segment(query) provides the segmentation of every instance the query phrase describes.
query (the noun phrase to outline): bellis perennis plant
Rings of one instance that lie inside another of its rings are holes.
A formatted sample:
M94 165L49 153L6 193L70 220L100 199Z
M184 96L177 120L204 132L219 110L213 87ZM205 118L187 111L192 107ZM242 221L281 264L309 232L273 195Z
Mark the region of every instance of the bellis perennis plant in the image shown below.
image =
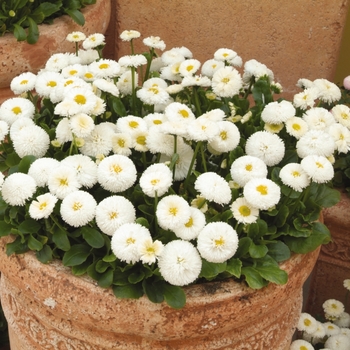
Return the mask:
M145 294L153 302L165 301L174 308L185 306L185 293L181 287L191 284L230 278L258 289L272 283L283 284L287 282L287 273L279 268L279 263L289 258L292 252L307 253L330 240L329 230L318 221L322 208L335 205L340 194L329 186L334 174L331 159L338 152L346 152L350 143L349 130L341 123L335 106L331 113L317 103L333 103L340 98L340 88L323 79L312 82L313 88L296 96L292 102L280 98L281 86L274 82L273 72L255 59L245 62L232 49L222 48L213 53L213 58L201 64L185 46L166 50L165 44L158 36L143 39L147 52L135 55L132 43L140 37L140 32L131 30L121 33L121 39L131 46L131 54L116 61L103 58L104 37L99 33L86 38L83 33L72 33L67 37L76 47L76 54L61 53L53 55L39 74L24 73L14 79L11 86L18 97L7 100L0 106L1 170L6 174L2 180L0 235L13 235L13 241L7 245L7 254L35 251L37 258L45 264L57 257L77 275L89 274L103 288L111 287L118 298L138 298Z

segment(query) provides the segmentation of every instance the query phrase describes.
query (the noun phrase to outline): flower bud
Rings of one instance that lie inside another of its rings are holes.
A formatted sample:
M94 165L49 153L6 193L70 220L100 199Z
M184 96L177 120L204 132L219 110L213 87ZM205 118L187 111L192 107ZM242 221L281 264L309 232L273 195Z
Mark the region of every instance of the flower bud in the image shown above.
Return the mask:
M350 90L350 75L346 77L345 76L343 83L343 87L344 85L345 89Z

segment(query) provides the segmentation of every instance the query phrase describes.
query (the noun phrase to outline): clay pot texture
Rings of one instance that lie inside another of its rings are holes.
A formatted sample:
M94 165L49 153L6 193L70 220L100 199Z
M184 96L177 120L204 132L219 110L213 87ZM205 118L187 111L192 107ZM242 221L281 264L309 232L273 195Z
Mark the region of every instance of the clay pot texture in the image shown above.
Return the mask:
M51 25L43 24L39 26L40 37L37 43L33 45L23 42L18 42L13 35L9 33L0 38L0 55L1 59L0 70L0 104L6 99L14 96L9 87L13 78L23 72L29 72L36 73L45 66L45 64L52 54L62 52L74 52L74 45L66 40L66 36L73 31L82 31L87 35L95 33L104 33L108 26L110 20L111 6L111 0L97 0L96 4L88 6L81 10L85 18L85 23L83 27L75 23L70 17L65 15L55 19Z
M324 223L329 229L331 233L332 241L326 245L322 246L318 261L310 278L310 284L309 297L306 308L306 311L314 315L324 315L322 304L328 299L335 299L344 302L347 291L343 285L343 281L350 278L350 218L349 214L350 210L350 197L344 190L340 189L341 195L341 200L334 206L323 210ZM345 306L348 308L349 304Z
M350 0L325 0L311 1L295 0L291 1L267 0L262 1L250 0L189 0L185 1L175 0L119 0L115 10L112 14L112 21L116 27L116 56L120 57L130 53L130 47L119 39L119 34L124 30L138 30L143 38L134 40L135 52L143 52L147 49L141 39L150 36L159 36L165 43L168 49L186 45L192 52L194 57L202 62L213 57L214 52L220 48L229 48L235 50L242 58L244 62L253 58L265 64L274 72L276 81L282 84L284 96L288 98L301 90L295 86L299 78L306 78L312 80L319 78L334 79L342 35Z
M195 350L220 349L241 350L254 349L258 350L267 349L282 350L289 349L290 342L300 315L302 302L302 287L317 259L319 249L306 255L295 255L281 265L289 274L289 280L286 285L280 286L272 284L260 290L252 290L244 284L229 280L221 282L214 282L186 287L187 302L185 307L180 310L172 309L164 303L158 304L151 303L145 296L137 300L125 299L116 299L111 290L99 287L90 278L73 276L59 261L44 265L37 260L32 252L21 255L6 256L3 245L11 239L7 237L0 240L1 299L9 327L11 350L71 349L128 350L172 349Z

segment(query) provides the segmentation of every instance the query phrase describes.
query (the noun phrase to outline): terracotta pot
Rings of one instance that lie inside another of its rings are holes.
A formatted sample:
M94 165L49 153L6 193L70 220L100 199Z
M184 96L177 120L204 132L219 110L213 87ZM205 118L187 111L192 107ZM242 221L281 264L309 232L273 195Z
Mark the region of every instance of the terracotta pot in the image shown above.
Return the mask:
M81 31L88 35L98 32L103 34L106 30L110 21L111 5L110 0L97 0L96 4L85 7L82 11L85 17L85 25L82 27L77 24L68 16L63 16L54 20L53 24L49 25L44 24L39 26L40 35L37 44L31 45L26 42L18 42L13 35L9 33L0 38L0 55L1 59L0 70L0 103L10 97L14 96L9 87L13 78L20 73L29 71L35 73L44 67L46 61L52 54L62 52L74 52L74 46L69 42L65 40L67 34L73 31Z
M152 303L145 297L135 300L126 300L116 299L111 290L99 288L90 278L74 276L58 261L45 265L41 264L32 253L7 257L4 251L4 245L10 238L1 238L0 260L1 280L1 298L9 326L11 350L67 349L136 350L163 349L204 350L208 349L255 350L269 349L280 350L288 349L301 310L302 298L302 286L314 266L319 250L305 255L295 255L281 266L289 273L289 282L284 286L271 285L255 292L243 284L232 281L214 282L186 287L187 302L185 307L180 310L169 308L165 303L157 304Z
M341 198L340 202L331 208L327 208L323 211L324 223L330 230L332 238L332 242L323 246L313 272L310 278L310 288L308 301L306 307L306 311L314 315L323 315L323 311L322 304L328 299L336 299L344 302L346 291L343 285L343 281L350 278L350 218L349 214L350 210L350 197L345 191L341 190Z

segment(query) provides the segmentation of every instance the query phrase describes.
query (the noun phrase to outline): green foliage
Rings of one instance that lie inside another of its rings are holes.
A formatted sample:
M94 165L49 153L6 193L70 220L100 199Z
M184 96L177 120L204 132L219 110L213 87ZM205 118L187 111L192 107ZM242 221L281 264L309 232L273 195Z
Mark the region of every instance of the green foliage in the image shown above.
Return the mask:
M83 26L85 22L85 18L80 10L88 5L94 4L97 0L56 0L52 1L42 0L6 0L1 2L0 9L0 37L6 33L13 33L18 41L26 41L30 44L35 44L40 36L38 25L43 24L41 23L51 24L54 19L63 15L68 15L78 24Z

